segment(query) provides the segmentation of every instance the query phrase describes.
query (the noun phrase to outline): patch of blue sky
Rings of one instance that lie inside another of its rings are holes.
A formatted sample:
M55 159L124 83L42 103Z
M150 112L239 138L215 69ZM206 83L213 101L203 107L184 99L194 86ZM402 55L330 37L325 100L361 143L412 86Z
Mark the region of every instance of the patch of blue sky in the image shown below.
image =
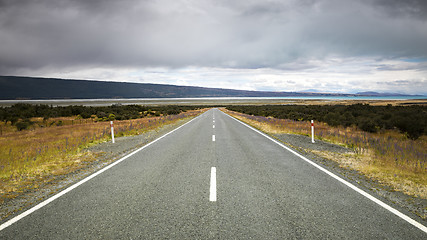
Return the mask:
M405 62L411 62L416 63L423 62L427 62L427 58L425 57L421 57L423 58L413 58L401 59Z

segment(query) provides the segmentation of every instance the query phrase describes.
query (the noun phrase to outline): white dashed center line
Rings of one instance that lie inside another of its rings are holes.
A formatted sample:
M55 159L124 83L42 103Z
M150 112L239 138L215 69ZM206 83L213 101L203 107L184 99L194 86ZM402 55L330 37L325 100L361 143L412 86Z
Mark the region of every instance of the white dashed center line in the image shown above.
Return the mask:
M215 202L217 200L216 187L216 167L212 167L211 170L210 188L210 192L209 201L211 201Z
M215 141L215 135L212 135L212 141Z

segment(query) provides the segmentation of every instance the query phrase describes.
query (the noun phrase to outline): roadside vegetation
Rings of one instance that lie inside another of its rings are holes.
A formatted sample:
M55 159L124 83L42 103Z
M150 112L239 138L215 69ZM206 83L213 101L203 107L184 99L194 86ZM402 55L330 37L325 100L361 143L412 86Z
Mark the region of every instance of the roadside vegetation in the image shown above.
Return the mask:
M135 105L129 106L93 107L72 106L68 107L53 107L41 105L18 104L12 107L0 109L2 120L0 124L1 131L0 138L0 194L15 194L29 188L36 188L38 184L51 181L55 175L63 175L81 168L92 162L97 156L82 150L95 144L111 140L110 125L109 120L114 120L115 137L137 135L176 122L181 119L193 117L205 111L196 106L192 107L184 106L143 107ZM28 126L20 127L20 123L28 124Z
M427 135L427 105L403 106L393 106L390 104L386 106L372 106L368 104L354 104L352 105L313 105L309 106L305 105L275 105L253 106L231 106L226 108L230 110L257 116L272 117L282 119L288 119L298 121L302 121L313 120L326 123L330 126L336 127L338 126L349 127L354 126L363 131L373 133L377 133L386 130L397 130L405 134L411 139L416 139L423 135Z
M9 123L19 131L30 128L36 123L41 127L48 127L54 125L58 126L77 123L82 123L84 118L86 123L89 120L93 122L98 122L114 120L123 120L136 119L153 116L162 116L178 114L184 111L202 108L198 106L158 106L148 107L140 105L123 105L117 104L109 106L96 107L88 106L75 106L55 107L47 105L36 105L19 103L13 105L10 107L0 107L0 121L5 122L5 124ZM62 120L53 121L52 118L58 119L62 117L72 117L69 122L65 122ZM43 123L41 124L32 120L32 118L43 118Z
M427 199L427 151L426 120L427 106L395 107L389 106L377 107L362 105L351 106L230 106L225 111L235 117L269 134L297 134L311 136L311 119L315 119L315 138L345 146L353 150L353 154L339 154L327 152L312 152L337 162L343 167L357 170L365 175L382 183L391 186L397 191L401 191L411 195ZM374 126L365 130L366 121ZM315 113L317 111L326 115L322 117ZM311 107L315 110L307 110Z

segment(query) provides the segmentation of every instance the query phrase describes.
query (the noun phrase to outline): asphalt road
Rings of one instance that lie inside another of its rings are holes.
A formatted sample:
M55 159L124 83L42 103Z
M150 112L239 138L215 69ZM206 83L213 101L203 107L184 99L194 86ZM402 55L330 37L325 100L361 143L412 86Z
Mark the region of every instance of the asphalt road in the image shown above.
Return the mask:
M0 231L0 239L427 239L427 234L399 217L313 166L277 144L214 108L175 131L138 152L11 225Z

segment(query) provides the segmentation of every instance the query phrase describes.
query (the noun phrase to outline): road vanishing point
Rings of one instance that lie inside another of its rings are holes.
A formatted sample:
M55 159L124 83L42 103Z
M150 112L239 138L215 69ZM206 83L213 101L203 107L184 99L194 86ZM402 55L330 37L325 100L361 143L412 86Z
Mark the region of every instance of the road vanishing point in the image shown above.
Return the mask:
M427 239L426 227L339 177L301 156L265 135L216 109L211 109L180 127L75 184L43 202L0 225L0 239L193 239Z

